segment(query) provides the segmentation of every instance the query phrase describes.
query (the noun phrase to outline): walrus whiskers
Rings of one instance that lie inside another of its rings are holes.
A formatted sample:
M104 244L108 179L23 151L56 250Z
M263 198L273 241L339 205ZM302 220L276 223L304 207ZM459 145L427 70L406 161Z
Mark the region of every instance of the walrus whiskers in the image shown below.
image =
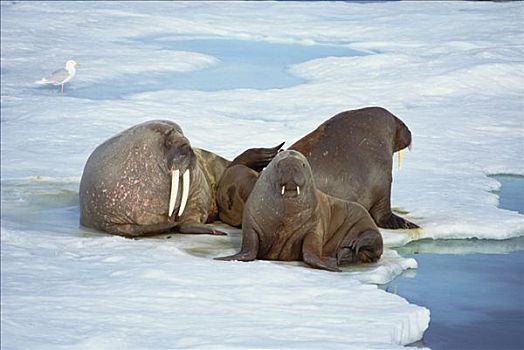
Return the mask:
M180 208L178 213L178 217L182 215L185 209L188 200L190 185L190 170L188 169L184 172L183 177L183 187L181 203Z
M170 194L169 207L168 216L171 217L173 213L176 204L176 200L178 192L179 182L179 171L178 169L171 172L171 189Z

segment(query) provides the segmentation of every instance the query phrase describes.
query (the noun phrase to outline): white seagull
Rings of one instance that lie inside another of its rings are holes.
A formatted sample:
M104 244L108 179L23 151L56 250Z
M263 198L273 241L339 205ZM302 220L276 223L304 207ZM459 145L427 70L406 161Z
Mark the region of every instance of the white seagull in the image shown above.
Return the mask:
M48 76L36 82L37 84L46 85L50 84L57 85L61 85L61 93L65 92L64 91L64 84L68 82L75 76L76 72L76 67L80 65L80 64L73 60L68 60L66 63L65 69L63 68L55 71Z

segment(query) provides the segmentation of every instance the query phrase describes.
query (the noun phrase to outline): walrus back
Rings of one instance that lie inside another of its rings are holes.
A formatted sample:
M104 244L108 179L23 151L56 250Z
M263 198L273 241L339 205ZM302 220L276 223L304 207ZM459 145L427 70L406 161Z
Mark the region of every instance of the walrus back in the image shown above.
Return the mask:
M397 144L397 127L402 124L407 132L399 132L404 138L403 142L411 141L411 133L399 119L383 108L377 107L366 108L339 113L322 124L316 129L289 147L304 154L310 163L314 175L317 188L328 194L342 199L359 202L368 209L373 205L376 193L385 190L381 184L385 183L387 188L391 180L392 156Z
M322 191L337 198L358 202L368 210L377 224L381 227L388 228L414 228L418 226L392 213L391 208L391 193L393 153L412 144L411 133L405 124L398 118L384 108L376 107L369 107L357 110L343 112L334 116L321 125L315 130L295 143L289 148L302 152L308 160L311 166L317 188Z
M81 179L79 192L80 200L80 223L84 226L110 232L112 226L117 225L136 224L140 225L165 223L167 218L163 211L169 192L169 183L165 163L157 149L159 147L156 132L149 130L132 128L108 140L97 147L87 160Z

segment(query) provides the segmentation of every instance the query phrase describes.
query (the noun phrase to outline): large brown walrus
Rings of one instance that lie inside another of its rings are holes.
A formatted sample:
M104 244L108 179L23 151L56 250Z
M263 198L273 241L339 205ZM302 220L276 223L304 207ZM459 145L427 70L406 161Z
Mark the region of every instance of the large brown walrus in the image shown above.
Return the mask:
M336 115L322 124L316 129L296 142L288 149L300 151L309 160L317 188L328 194L345 200L358 202L369 211L378 226L391 229L408 228L417 228L418 226L394 214L391 209L391 191L393 154L411 145L411 133L405 124L391 113L381 107L369 107L361 109L343 112ZM227 176L220 184L218 191L220 193L218 202L224 222L236 226L241 220L246 194L251 193L256 175L244 167L239 166L226 171ZM236 184L235 191L231 191L231 184L227 179L234 179ZM239 180L246 175L245 181Z
M217 260L229 260L250 261L258 259L289 261L303 261L313 267L333 271L340 271L338 267L350 263L375 262L380 258L383 248L382 238L373 220L365 208L359 204L335 198L316 189L311 169L306 158L297 151L285 151L278 154L261 174L252 191L245 205L242 224L242 245L240 253Z
M190 143L177 124L169 121L155 120L136 125L111 138L97 147L90 156L85 166L80 185L80 221L81 225L119 235L130 237L156 234L176 230L181 233L193 233L224 234L206 223L214 221L217 217L216 190L218 182L224 171L232 162L227 160L211 152L191 147ZM249 149L236 158L233 163L239 164L261 170L274 156L280 147L272 148Z

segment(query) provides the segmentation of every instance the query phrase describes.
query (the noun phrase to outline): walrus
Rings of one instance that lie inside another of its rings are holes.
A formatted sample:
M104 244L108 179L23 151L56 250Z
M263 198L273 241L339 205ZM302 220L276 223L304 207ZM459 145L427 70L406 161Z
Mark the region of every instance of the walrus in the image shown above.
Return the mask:
M335 197L360 203L368 210L379 227L393 229L410 228L418 228L419 226L394 214L391 209L392 160L393 154L411 145L411 132L401 120L383 108L377 107L369 107L361 109L343 112L326 121L313 131L300 139L288 148L303 153L310 163L317 188L326 193ZM224 209L223 221L233 226L237 226L241 219L245 202L254 185L256 174L245 167L237 167L226 170L227 176L219 185L219 206ZM236 191L231 190L231 186L236 187ZM234 183L225 180L232 179Z
M259 176L259 172L244 165L238 164L226 168L219 182L217 190L217 203L219 210L219 217L221 221L235 227L240 227L242 223L242 215L245 204Z
M312 170L306 158L300 152L289 150L278 153L261 174L256 182L244 208L242 224L242 243L240 253L227 257L217 258L217 260L228 260L251 261L257 259L288 261L303 261L312 267L332 271L340 271L339 267L347 264L376 262L383 253L383 241L377 227L366 209L359 204L336 198L326 194L316 188Z
M90 156L85 166L80 183L80 223L84 226L127 237L135 237L158 234L174 230L183 233L226 234L205 223L214 221L218 216L218 208L216 202L216 190L218 182L224 171L231 162L211 152L192 147L179 125L173 122L164 120L154 120L134 126L109 139L97 147ZM232 162L259 170L267 165L279 148L254 148L245 151Z
M391 229L410 229L420 227L394 214L391 209L391 193L393 154L411 145L412 139L410 130L400 119L382 107L369 107L360 109L339 113L319 126L319 127L290 146L289 149L299 151L307 158L312 169L317 189L335 197L359 203L368 210L379 227Z

